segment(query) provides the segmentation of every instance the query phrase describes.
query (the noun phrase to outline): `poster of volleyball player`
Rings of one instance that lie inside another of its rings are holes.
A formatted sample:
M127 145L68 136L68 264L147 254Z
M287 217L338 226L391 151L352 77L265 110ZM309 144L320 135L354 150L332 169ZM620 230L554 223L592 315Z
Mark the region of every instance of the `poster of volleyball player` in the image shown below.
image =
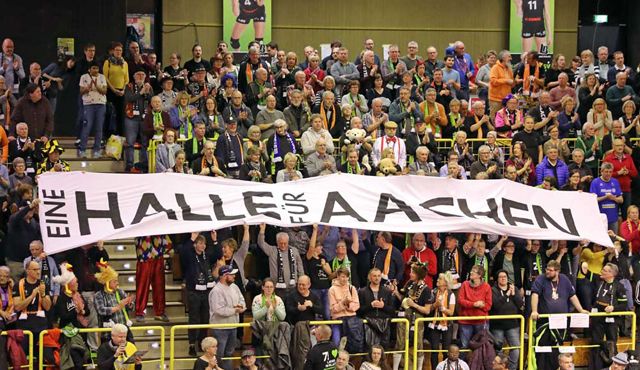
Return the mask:
M226 0L224 13L225 17L224 22L224 29L225 39L229 41L231 48L234 52L241 51L245 51L249 43L254 40L260 43L261 49L264 48L266 37L270 37L270 0ZM252 29L247 30L251 22L253 26ZM232 23L233 27L229 27Z
M511 6L510 48L511 53L516 53L530 51L534 50L543 55L552 53L553 41L553 28L554 0L513 0Z

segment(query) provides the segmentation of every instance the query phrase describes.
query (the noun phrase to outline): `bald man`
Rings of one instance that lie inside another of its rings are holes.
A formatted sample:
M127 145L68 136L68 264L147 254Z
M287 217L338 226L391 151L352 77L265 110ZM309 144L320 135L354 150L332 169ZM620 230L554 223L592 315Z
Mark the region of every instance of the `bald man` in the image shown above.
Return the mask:
M331 328L327 325L319 325L313 332L313 334L317 340L317 344L313 346L307 355L307 359L304 366L304 370L321 370L335 368L337 361L338 349L334 343L330 341L331 333Z
M8 38L3 40L2 47L2 53L0 53L0 76L4 76L7 89L11 90L13 94L19 94L20 80L25 78L25 72L22 58L18 55L14 53L14 41Z

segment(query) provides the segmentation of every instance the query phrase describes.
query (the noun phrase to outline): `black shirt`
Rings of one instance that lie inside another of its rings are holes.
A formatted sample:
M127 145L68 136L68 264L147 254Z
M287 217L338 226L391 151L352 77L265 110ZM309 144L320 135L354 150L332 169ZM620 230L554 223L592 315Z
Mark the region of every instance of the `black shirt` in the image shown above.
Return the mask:
M311 287L314 289L329 289L331 285L331 281L329 277L323 269L321 261L324 260L328 263L322 254L319 258L315 258L309 259L305 257L303 258L304 268L311 280Z
M310 349L307 355L304 367L304 370L334 370L336 366L338 354L338 349L334 343L330 340L326 340L318 343Z
M535 131L528 133L523 130L518 132L514 135L512 139L512 143L520 141L524 143L526 147L527 152L532 159L533 164L538 164L538 146L543 144L539 133Z
M310 291L308 297L303 297L296 289L286 296L285 299L286 317L287 321L293 325L300 321L311 321L316 319L316 315L322 315L324 309L318 297ZM308 308L304 311L298 310L298 304L303 304L305 300L310 300L313 304L311 308Z
M184 280L187 290L196 291L196 284L201 285L203 277L205 279L204 284L212 281L211 268L215 263L214 257L204 253L197 255L195 249L194 242L189 239L180 247L179 254L183 272Z

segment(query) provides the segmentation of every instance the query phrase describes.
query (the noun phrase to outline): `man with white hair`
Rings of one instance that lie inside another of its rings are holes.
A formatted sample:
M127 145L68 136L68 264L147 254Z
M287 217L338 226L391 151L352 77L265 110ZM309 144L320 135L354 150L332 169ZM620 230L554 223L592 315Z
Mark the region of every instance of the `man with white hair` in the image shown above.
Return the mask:
M111 330L110 340L105 342L99 347L97 355L97 365L99 369L113 369L142 370L142 359L140 356L136 356L134 360L135 365L124 365L124 362L137 352L137 347L131 342L127 342L127 334L129 329L124 324L115 324Z
M315 152L310 154L305 161L305 165L309 177L312 177L336 173L337 170L335 158L327 153L327 141L323 138L319 138L315 144Z
M477 175L482 172L486 173L490 179L498 179L502 178L498 170L498 165L495 160L491 160L491 148L487 145L481 145L478 150L478 160L472 163L470 169L471 179L476 179Z
M289 289L296 287L298 277L304 274L303 264L299 254L289 247L289 237L287 233L281 232L276 235L276 246L268 244L265 240L265 236L266 224L262 223L260 227L258 238L258 245L267 256L269 261L269 276L276 284L276 294L284 299Z
M376 56L372 50L365 50L362 55L362 63L357 65L357 69L359 73L360 89L360 93L363 94L368 90L374 87L375 76L380 73L378 64L376 62Z
M465 51L465 44L461 41L456 41L453 46L454 50L454 64L453 68L460 74L460 88L457 95L458 99L462 99L469 100L469 94L470 78L474 75L475 69L472 57L467 53Z
M600 46L597 50L597 55L598 61L597 65L599 66L600 74L598 75L605 77L607 76L610 66L611 66L609 60L608 61L609 55L609 50L607 46Z

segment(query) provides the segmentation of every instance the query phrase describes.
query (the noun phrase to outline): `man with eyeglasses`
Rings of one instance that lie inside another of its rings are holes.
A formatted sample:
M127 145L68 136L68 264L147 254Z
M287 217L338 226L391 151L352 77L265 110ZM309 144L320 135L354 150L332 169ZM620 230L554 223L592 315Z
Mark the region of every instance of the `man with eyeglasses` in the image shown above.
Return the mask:
M247 137L248 130L254 123L254 117L250 108L243 103L243 94L237 90L231 94L231 104L225 108L222 114L225 125L232 121L236 121L238 125L238 131L243 137Z
M550 329L548 319L540 319L540 314L551 314L566 313L570 312L571 304L579 313L588 314L588 310L584 310L577 297L575 290L568 277L560 273L560 265L557 261L553 260L548 262L545 270L545 274L537 277L533 283L531 290L531 318L537 321L534 338L530 338L536 346L555 346L562 345L563 341L568 338L568 331L565 329ZM537 352L535 356L539 370L551 370L557 368L553 364L559 353L558 348L552 348L552 352Z

